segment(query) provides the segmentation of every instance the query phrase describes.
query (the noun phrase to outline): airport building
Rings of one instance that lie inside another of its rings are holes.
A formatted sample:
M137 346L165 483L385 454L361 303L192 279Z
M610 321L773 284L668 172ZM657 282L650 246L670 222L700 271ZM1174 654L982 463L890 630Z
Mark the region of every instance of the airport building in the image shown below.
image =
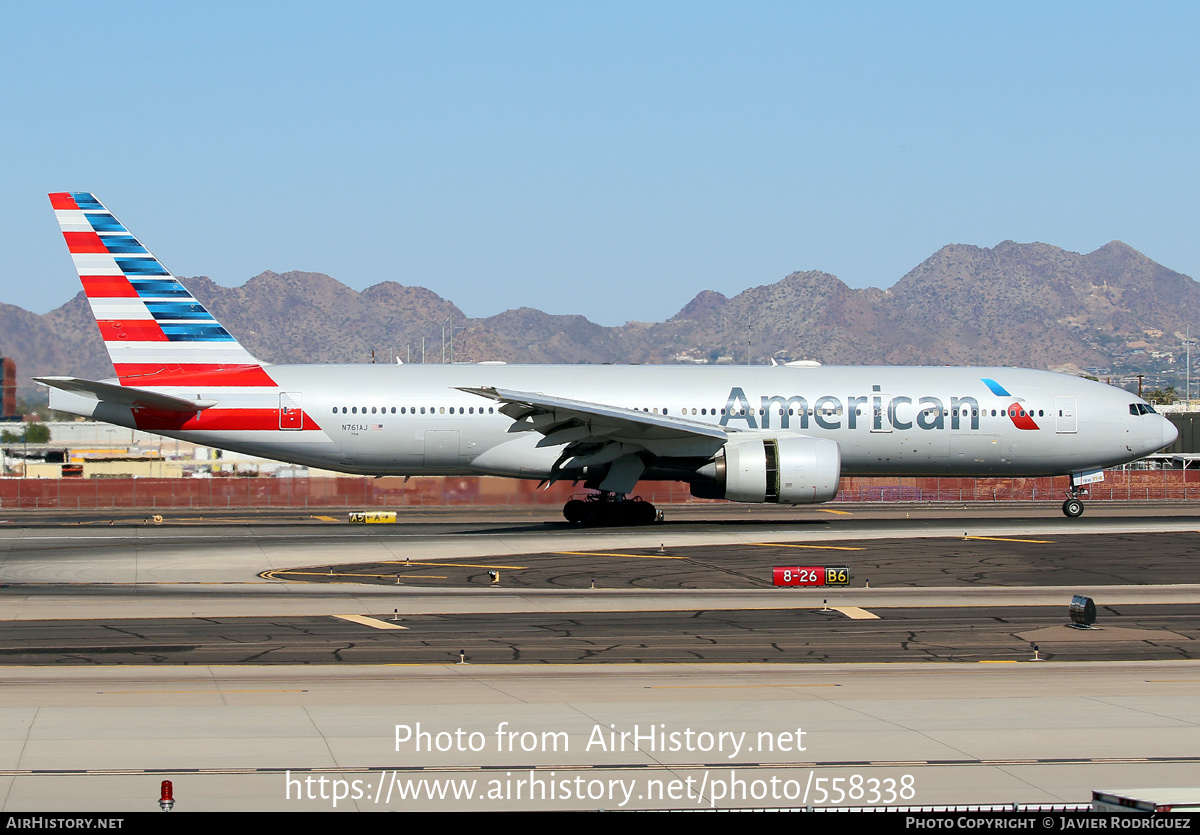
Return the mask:
M1175 407L1157 407L1159 411L1175 426L1179 433L1175 443L1144 460L1150 465L1174 469L1200 469L1200 412L1188 404L1180 404Z
M17 387L16 366L15 360L5 357L0 359L0 420L12 419L17 417L16 391Z
M145 432L94 421L45 421L51 440L44 444L0 444L4 475L34 478L154 478L208 477L213 475L320 476L337 474L220 450ZM19 424L9 430L14 434L21 434Z

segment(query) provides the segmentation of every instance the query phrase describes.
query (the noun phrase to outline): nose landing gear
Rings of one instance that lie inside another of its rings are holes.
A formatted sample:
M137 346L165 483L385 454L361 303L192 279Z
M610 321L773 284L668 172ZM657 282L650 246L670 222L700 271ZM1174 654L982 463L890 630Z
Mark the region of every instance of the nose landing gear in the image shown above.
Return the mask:
M1072 486L1068 493L1068 497L1062 506L1063 514L1070 518L1077 518L1083 515L1084 511L1084 504L1080 497L1082 495L1086 495L1086 492L1081 492L1077 487Z
M630 526L650 524L659 519L659 515L652 503L643 500L639 497L628 498L623 494L606 492L597 494L590 494L581 499L577 498L567 502L563 509L564 517L573 524L592 526Z

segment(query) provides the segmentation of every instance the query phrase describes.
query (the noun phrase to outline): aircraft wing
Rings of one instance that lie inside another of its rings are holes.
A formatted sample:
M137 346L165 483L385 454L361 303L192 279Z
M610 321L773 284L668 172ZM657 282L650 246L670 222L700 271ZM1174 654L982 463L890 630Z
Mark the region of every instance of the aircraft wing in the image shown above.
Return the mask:
M663 454L712 454L728 439L728 433L721 427L684 418L549 396L539 393L481 387L459 389L500 403L500 412L514 419L513 432L534 431L543 435L537 447L562 445L564 449L553 467L548 483L564 478L580 478L585 468L608 465L607 475L598 487L602 490L628 494L653 460Z
M549 396L537 393L483 387L458 389L500 402L500 411L519 423L515 431L530 430L541 432L545 437L539 446L564 443L584 437L580 432L586 429L596 436L612 439L635 440L654 440L700 438L726 440L729 434L723 428L681 417L647 413L641 411Z
M132 387L71 377L34 377L35 381L41 384L66 391L90 395L99 400L129 406L133 408L144 408L170 412L193 413L215 406L218 401L197 399L193 400Z

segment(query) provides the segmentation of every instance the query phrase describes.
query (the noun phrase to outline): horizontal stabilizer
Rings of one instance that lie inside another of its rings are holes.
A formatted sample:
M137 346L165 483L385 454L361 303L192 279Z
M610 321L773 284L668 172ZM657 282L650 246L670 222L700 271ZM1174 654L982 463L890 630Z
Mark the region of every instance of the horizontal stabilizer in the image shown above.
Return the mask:
M143 408L182 413L195 413L216 405L218 401L197 399L193 400L131 387L71 377L34 377L35 381L44 385L66 391L91 395L102 401L121 404L136 408Z

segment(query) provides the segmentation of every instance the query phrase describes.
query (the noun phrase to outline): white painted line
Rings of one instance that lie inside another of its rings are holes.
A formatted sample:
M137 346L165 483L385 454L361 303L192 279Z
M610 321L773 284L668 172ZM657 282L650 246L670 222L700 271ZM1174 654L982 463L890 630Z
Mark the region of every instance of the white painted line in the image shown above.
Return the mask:
M859 607L851 606L836 606L830 608L841 613L851 619L879 619L879 616L863 609Z
M350 622L378 629L389 630L403 630L408 628L397 624L365 616L349 614L351 615L334 615L334 617Z

